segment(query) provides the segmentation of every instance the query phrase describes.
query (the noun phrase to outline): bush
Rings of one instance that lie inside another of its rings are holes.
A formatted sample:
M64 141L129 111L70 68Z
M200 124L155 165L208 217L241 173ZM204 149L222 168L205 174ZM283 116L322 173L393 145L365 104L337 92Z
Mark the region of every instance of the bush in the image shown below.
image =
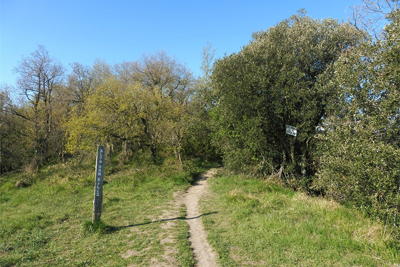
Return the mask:
M334 104L329 107L329 112L325 118L323 127L324 131L320 136L321 165L317 180L314 181L314 188L323 190L330 196L340 201L349 203L371 215L381 218L389 225L393 225L399 229L400 219L400 92L400 45L398 41L400 36L400 13L394 13L392 23L386 26L386 39L373 42L365 42L342 56L334 65L335 74L327 87L337 91L340 96Z
M331 19L315 20L301 12L264 31L254 32L251 42L239 52L230 55L216 61L212 75L212 83L216 105L211 111L213 131L213 143L222 153L225 166L238 172L247 171L269 174L282 168L288 173L292 173L294 177L311 176L315 173L313 154L315 147L314 136L325 114L326 109L337 96L335 90L329 90L324 86L329 80L332 73L331 66L339 57L339 51L346 50L355 45L363 38L363 34L346 24ZM296 137L286 134L286 125L297 126L298 133Z

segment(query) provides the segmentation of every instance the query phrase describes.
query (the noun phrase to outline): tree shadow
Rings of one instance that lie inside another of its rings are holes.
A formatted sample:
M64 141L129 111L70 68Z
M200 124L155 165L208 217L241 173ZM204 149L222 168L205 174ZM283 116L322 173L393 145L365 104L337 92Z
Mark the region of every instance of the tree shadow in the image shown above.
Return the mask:
M141 226L146 225L158 223L172 221L181 220L185 220L185 221L197 219L201 217L219 213L216 211L214 212L212 212L201 214L197 216L188 218L183 216L176 217L167 219L163 219L155 221L144 222L142 223L134 224L123 226L111 226L107 225L107 233L111 233L116 232L120 230L125 228L129 228Z

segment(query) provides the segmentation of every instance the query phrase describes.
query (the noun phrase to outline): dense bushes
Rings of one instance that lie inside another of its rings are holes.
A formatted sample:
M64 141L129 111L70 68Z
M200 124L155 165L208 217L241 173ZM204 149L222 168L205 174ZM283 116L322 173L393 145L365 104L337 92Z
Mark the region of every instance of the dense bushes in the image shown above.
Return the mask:
M372 44L364 43L341 57L334 67L336 71L328 86L339 93L340 97L332 106L324 122L324 134L320 135L321 141L320 150L322 154L320 170L314 186L323 188L329 196L352 203L357 207L366 210L370 213L385 219L391 217L392 221L399 217L400 197L400 79L398 75L400 71L400 43L399 18L393 20L391 24L386 27L386 39Z
M391 14L391 23L385 27L385 38L381 40L369 40L366 35L347 24L340 24L333 20L314 20L302 14L294 16L265 31L254 33L251 42L238 53L226 56L215 63L212 78L216 106L211 113L214 129L213 142L223 154L223 158L227 167L236 171L253 171L260 175L285 174L284 182L296 187L301 186L312 192L317 192L350 204L397 226L400 213L400 42L399 11ZM295 125L299 134L295 137L285 134L285 125Z
M315 143L314 136L325 115L325 111L330 102L336 97L336 91L327 89L324 85L328 81L332 71L331 66L339 57L340 53L355 45L363 38L363 34L346 24L342 24L333 19L315 20L301 12L267 30L254 33L251 42L240 51L216 61L213 72L212 79L217 106L211 111L214 121L214 143L222 152L227 166L236 170L243 170L243 165L248 166L244 169L270 174L279 169L283 169L294 176L313 175L315 171L313 152ZM298 134L295 138L285 133L286 124L297 127Z

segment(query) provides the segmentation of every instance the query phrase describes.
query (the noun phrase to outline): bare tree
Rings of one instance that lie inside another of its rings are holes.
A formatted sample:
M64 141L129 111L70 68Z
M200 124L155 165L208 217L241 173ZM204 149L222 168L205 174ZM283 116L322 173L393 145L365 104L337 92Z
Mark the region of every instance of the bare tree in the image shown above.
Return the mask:
M388 20L391 13L400 8L399 4L400 0L361 0L362 4L350 7L349 21L359 30L364 30L370 33L373 37L377 39L382 37L382 31L385 24Z
M70 65L72 69L72 73L68 77L68 88L71 94L72 99L69 100L75 104L85 103L85 99L89 91L92 86L94 78L92 72L92 68L75 62Z
M54 91L58 89L62 84L64 79L64 67L49 56L48 51L40 44L38 49L27 57L23 57L16 68L14 68L14 72L18 74L17 87L26 98L29 104L30 109L28 111L15 109L13 114L18 115L31 122L33 132L34 160L38 169L43 161L43 157L46 151L46 142L52 131L53 95Z
M119 79L126 83L133 83L138 82L140 83L149 90L159 90L163 97L171 98L175 101L182 103L189 98L192 89L191 86L194 80L191 72L185 67L187 66L181 64L174 59L170 57L164 51L149 55L143 55L141 59L135 62L123 62L125 63L115 65L115 69Z

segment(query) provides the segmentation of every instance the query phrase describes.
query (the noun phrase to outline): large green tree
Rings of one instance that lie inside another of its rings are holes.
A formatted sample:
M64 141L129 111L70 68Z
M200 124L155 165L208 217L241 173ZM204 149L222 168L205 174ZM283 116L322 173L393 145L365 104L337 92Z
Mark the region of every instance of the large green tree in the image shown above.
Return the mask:
M336 71L328 86L339 93L339 97L335 106L331 107L324 121L324 133L320 134L322 155L320 172L314 186L323 190L330 196L339 200L349 202L360 208L380 217L390 222L399 223L400 203L400 39L400 22L399 11L391 13L391 23L385 27L384 39L373 42L365 42L342 56L335 64Z
M336 96L336 92L325 86L333 71L331 67L342 52L357 44L364 34L347 24L331 19L317 20L305 15L305 10L264 31L255 32L251 41L240 52L232 54L216 61L211 78L217 106L212 111L215 129L214 142L223 154L225 165L237 170L249 169L269 173L279 171L279 175L284 170L297 175L302 173L310 175L315 172L313 152L314 136L324 117L327 107ZM290 136L285 133L286 125L296 126L297 136Z

